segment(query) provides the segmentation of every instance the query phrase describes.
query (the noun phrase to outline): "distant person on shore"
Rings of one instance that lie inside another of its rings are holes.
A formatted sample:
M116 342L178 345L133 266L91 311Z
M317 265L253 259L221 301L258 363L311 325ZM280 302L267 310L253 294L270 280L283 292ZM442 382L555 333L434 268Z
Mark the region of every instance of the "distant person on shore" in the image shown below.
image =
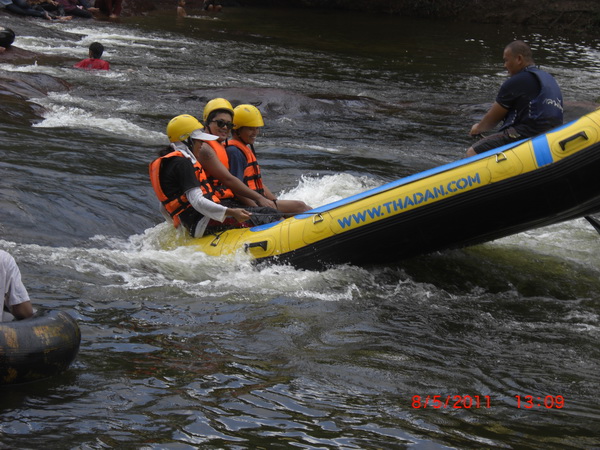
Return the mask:
M210 12L219 12L222 10L222 6L218 0L204 0L202 8L203 11Z
M110 70L110 66L109 62L101 59L104 49L103 45L97 42L95 42L90 45L89 50L89 58L83 60L73 66L75 68L89 70Z
M5 8L8 11L14 14L42 18L47 20L51 20L57 18L46 11L40 7L35 7L31 5L25 0L0 0L0 6Z
M93 5L94 0L80 0L81 5L86 9L91 12L94 13L99 12L99 9L94 6Z
M66 15L64 8L60 5L58 1L54 0L28 0L28 2L32 7L36 8L40 8L46 11L51 15L53 19L66 20L71 20L72 16Z
M506 46L503 53L504 65L510 76L501 86L493 104L481 121L473 125L470 131L470 135L475 137L492 130L501 122L503 123L497 132L481 139L468 149L466 155L468 157L523 139L536 136L563 124L563 101L560 88L555 80L551 75L535 66L531 49L527 43L517 39Z
M181 18L186 17L186 13L185 9L186 1L184 0L178 0L177 12L177 16Z
M93 18L93 14L87 8L81 0L57 0L58 4L62 7L66 14L77 17L89 19Z
M120 16L122 9L122 0L96 0L94 6L99 9L100 12L108 16L112 19L117 18Z
M12 43L13 43L16 36L13 30L0 26L0 53L4 52L11 47Z
M10 319L10 315L19 320L31 317L34 313L30 298L26 289L22 282L20 270L13 257L5 251L0 250L0 294L2 297L2 306L0 309L0 322Z

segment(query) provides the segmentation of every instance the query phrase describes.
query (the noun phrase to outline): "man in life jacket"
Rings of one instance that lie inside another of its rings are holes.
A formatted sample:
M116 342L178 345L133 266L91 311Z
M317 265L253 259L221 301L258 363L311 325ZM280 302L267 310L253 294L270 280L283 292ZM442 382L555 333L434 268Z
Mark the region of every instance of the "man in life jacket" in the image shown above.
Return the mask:
M250 213L243 209L231 208L221 205L205 175L204 171L191 150L194 139L213 140L217 137L202 132L203 127L197 119L189 115L181 115L172 119L167 126L167 135L171 144L159 152L159 157L150 163L149 172L151 183L156 195L160 202L160 208L165 218L171 221L176 228L182 224L192 237L199 237L210 231L212 227L217 227L215 222L223 222L226 217L233 217L238 223L246 223L250 218ZM245 226L252 226L249 222Z
M242 207L252 212L252 220L256 224L261 217L263 223L270 223L283 218L283 214L277 210L275 203L258 192L251 189L239 179L229 172L229 164L225 145L230 131L233 127L233 108L228 100L221 98L217 98L208 102L204 109L203 118L207 131L212 134L218 136L218 140L199 140L194 142L194 151L201 165L206 172L216 193L222 204L231 207Z
M531 50L528 44L517 39L506 46L503 53L504 65L510 76L501 86L494 103L479 123L474 124L470 131L470 136L478 136L485 132L492 130L496 125L502 121L502 125L497 133L487 136L471 146L467 151L466 156L471 156L513 142L542 134L553 128L560 126L563 122L563 101L561 91L556 81L551 75L535 66Z
M233 138L228 140L226 150L229 162L229 171L253 190L258 192L275 203L279 211L288 214L299 214L312 208L305 203L298 200L279 200L264 183L254 147L255 140L259 133L259 128L264 126L264 120L259 110L255 106L246 104L235 106L233 120Z

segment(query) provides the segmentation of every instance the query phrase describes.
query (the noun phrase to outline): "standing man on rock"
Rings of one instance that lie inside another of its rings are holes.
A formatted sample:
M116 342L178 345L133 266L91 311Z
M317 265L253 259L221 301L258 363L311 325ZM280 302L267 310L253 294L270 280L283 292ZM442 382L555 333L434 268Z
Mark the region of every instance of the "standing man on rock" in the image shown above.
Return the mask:
M122 8L122 0L96 0L94 6L99 9L100 12L106 15L110 18L117 18L120 16Z
M531 49L524 41L516 40L506 46L503 53L504 65L510 76L501 86L494 103L479 123L473 125L470 132L470 136L478 136L495 128L502 121L499 131L481 139L467 150L466 156L472 156L503 145L544 133L553 128L563 124L563 101L561 91L556 81L551 75L535 66Z

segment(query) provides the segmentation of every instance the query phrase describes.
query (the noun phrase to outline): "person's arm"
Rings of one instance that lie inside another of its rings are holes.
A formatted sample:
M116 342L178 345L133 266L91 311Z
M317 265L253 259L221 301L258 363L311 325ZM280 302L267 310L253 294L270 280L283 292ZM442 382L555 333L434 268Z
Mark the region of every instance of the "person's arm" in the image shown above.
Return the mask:
M3 304L7 307L9 312L18 319L30 318L33 314L33 308L27 290L22 282L20 270L16 262L12 256L5 252L0 252L0 263L6 282L4 288L5 292L0 291L3 298Z
M227 208L204 197L201 188L194 188L186 191L186 196L191 205L198 211L204 215L222 223L226 216L234 217L238 222L242 222L248 220L251 214L243 209L233 208Z
M224 220L227 208L204 197L202 190L198 186L185 192L186 197L190 203L196 210L202 214L220 222Z
M244 222L250 219L251 213L243 209L237 208L227 208L226 216L233 217L239 222Z
M30 301L25 301L25 302L13 305L9 308L10 313L17 319L19 320L31 317L34 314L32 305Z
M495 102L484 116L479 123L474 124L471 129L470 134L471 136L475 136L491 130L496 127L496 125L505 118L508 112L508 109L504 108L499 103Z
M240 180L231 174L221 162L211 147L207 144L203 143L199 151L199 162L206 171L209 174L223 183L239 197L245 197L252 200L260 206L269 207L276 209L276 206L273 202L247 186Z
M264 183L264 180L263 183L263 187L262 185L264 192L264 196L269 199L275 201L277 200L277 198Z

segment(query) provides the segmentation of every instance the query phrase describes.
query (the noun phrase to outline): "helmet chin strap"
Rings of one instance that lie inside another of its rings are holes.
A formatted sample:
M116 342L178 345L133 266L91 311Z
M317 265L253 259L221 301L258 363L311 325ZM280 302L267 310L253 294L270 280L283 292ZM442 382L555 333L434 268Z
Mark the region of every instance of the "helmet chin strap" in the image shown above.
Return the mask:
M192 138L190 137L192 136L188 136L188 137L184 142L184 143L189 150L191 151L189 152L193 152L194 143Z

